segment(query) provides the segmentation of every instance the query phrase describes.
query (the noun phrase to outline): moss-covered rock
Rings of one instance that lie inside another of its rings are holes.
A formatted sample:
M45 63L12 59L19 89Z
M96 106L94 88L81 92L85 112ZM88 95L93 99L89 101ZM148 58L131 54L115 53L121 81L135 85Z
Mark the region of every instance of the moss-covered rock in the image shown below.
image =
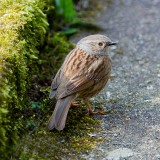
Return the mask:
M12 155L16 148L19 137L22 133L23 129L22 122L23 116L21 112L27 105L27 90L30 85L30 79L32 75L33 70L37 60L38 51L37 47L43 44L45 34L48 27L48 24L46 16L43 12L46 5L45 1L33 0L14 0L10 1L2 0L0 3L0 67L0 154L0 159L7 159Z

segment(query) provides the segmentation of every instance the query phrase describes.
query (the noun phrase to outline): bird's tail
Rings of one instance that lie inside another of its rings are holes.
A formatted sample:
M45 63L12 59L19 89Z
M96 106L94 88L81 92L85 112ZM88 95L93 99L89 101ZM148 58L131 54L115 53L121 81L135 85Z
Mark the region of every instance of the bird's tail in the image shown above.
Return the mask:
M65 126L67 115L71 104L73 99L75 98L75 95L71 95L71 96L66 97L62 99L58 99L57 104L56 102L56 106L53 112L51 117L50 118L46 127L46 130L53 130L51 129L55 128L60 131L61 129L62 131Z

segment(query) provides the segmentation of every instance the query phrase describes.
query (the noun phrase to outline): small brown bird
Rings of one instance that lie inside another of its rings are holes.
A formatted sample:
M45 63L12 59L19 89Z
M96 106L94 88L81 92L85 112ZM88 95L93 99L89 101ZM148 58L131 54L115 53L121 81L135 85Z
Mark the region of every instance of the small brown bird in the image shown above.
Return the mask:
M89 104L87 99L92 97L98 94L105 86L109 79L112 65L110 57L108 55L108 47L111 45L115 45L118 43L112 42L108 37L101 35L97 34L95 35L91 35L84 38L79 41L76 46L66 57L64 62L59 70L56 75L51 85L51 91L49 97L52 99L55 95L57 99L56 106L51 117L50 118L46 127L46 130L51 130L55 128L60 131L64 129L68 112L70 107L73 100L77 98L82 98L85 102L89 109L89 114L94 114L94 113Z

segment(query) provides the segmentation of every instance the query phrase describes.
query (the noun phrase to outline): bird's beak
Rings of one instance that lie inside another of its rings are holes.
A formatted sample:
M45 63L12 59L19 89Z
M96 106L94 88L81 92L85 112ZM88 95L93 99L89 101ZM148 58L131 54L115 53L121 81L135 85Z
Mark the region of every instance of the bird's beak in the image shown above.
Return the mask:
M117 45L119 43L117 42L110 42L109 41L108 46L114 45Z

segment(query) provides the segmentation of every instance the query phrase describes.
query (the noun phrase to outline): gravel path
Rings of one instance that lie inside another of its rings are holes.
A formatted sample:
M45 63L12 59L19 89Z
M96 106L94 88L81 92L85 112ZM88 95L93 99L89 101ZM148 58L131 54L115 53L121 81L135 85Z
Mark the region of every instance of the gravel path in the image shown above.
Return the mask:
M96 13L98 14L95 18L99 26L105 29L99 33L106 35L115 41L119 41L119 47L110 49L110 54L113 61L113 68L110 81L105 89L96 97L91 100L94 102L104 102L100 104L107 113L108 114L96 116L98 119L102 120L102 124L103 131L98 133L100 137L105 137L105 142L97 147L97 150L91 152L88 156L82 155L85 159L114 160L156 160L160 159L160 1L158 0L112 0L113 3L108 4L106 0L100 0L99 3L103 6L102 10L97 10ZM90 34L95 34L95 32L89 33L84 31L78 38L79 39ZM77 38L73 38L73 42L77 42Z

